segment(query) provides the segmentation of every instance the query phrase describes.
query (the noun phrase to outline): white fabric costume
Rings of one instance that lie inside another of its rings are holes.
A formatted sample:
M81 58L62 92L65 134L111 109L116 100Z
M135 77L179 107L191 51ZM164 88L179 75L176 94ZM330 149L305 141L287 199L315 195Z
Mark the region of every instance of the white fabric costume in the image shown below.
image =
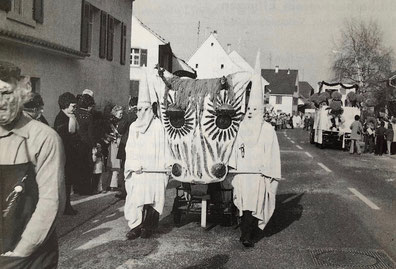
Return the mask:
M279 146L276 133L271 125L264 121L263 114L264 110L263 97L261 90L259 59L256 63L256 71L253 77L251 94L250 95L248 108L244 119L241 124L240 128L234 148L234 153L230 160L229 165L239 171L247 171L254 172L259 171L263 174L237 174L234 178L232 182L234 189L234 203L239 210L240 216L242 216L244 210L252 211L252 215L258 219L258 228L263 229L273 214L275 207L275 200L278 183L275 179L281 179L281 167Z
M138 119L129 127L129 135L125 149L126 153L125 172L125 186L127 194L124 210L125 216L131 229L135 228L142 223L142 214L144 205L151 205L160 215L162 213L165 201L165 192L168 181L168 175L161 173L135 173L141 169L164 169L169 166L170 162L164 128L158 118L154 118L149 95L147 88L141 88L139 94L139 99L137 107L137 111Z

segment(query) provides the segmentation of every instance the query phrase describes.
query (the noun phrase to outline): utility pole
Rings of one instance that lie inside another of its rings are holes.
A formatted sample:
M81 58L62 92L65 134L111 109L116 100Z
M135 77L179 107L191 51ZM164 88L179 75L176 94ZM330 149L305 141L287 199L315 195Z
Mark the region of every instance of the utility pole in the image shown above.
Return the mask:
M198 21L197 36L197 47L196 45L197 49L199 45L200 29L200 21Z

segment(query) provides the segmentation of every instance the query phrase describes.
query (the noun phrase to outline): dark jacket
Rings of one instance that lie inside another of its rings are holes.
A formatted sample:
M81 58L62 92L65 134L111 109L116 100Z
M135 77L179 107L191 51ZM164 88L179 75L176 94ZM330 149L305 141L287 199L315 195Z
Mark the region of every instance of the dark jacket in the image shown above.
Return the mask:
M92 113L86 110L79 108L77 108L75 112L77 123L78 121L79 127L78 133L80 137L82 142L92 148L95 146L94 127L93 117Z
M129 134L129 128L132 123L137 119L136 110L131 110L124 114L124 116L123 116L118 124L117 130L120 135L121 133L121 138L119 148L117 155L118 160L119 159L125 159L126 155L125 150L125 148Z

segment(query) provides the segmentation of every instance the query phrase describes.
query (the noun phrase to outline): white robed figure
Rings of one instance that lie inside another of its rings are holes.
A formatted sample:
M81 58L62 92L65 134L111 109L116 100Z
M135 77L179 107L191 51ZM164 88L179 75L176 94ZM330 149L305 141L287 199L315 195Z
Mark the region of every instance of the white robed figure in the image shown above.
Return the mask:
M130 230L127 234L127 239L134 239L140 236L146 238L150 236L158 226L159 216L163 211L165 200L165 192L168 181L168 175L163 173L142 173L142 169L164 169L168 167L169 159L164 129L159 119L154 115L150 99L150 95L147 87L142 87L139 93L139 97L137 107L137 120L131 124L129 131L129 135L126 146L125 179L125 186L127 194L124 211Z
M234 190L234 204L238 208L241 219L241 242L247 247L253 247L254 229L260 228L262 231L274 212L275 206L275 200L278 183L277 179L281 179L281 174L280 151L276 133L273 127L264 120L264 109L263 94L261 88L259 53L256 62L255 74L253 75L251 91L245 116L241 124L236 141L234 145L234 153L230 160L229 165L239 171L261 172L261 174L236 174L232 182Z

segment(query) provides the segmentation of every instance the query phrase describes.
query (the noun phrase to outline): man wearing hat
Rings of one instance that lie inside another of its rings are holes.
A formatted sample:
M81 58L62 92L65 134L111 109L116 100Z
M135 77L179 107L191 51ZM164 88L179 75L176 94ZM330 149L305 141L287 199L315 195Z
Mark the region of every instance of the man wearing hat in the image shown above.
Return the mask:
M253 77L250 98L246 99L247 107L245 116L241 124L234 147L234 155L231 157L229 165L239 171L256 172L258 174L237 174L233 179L232 183L234 190L234 204L238 208L241 219L240 230L241 228L241 235L240 240L245 247L253 247L254 243L255 231L259 229L263 230L274 212L275 206L275 198L278 184L277 180L281 179L281 174L280 151L276 133L273 127L263 119L264 105L262 91L259 58L258 54L256 62L255 73Z
M65 162L63 148L60 138L55 131L46 125L27 116L22 112L24 103L31 99L31 90L29 78L21 78L20 69L10 63L0 62L0 199L1 205L0 226L0 268L4 269L9 268L56 268L58 261L58 245L55 230L55 222L63 210L65 198L64 179L64 166Z
M157 227L159 220L159 216L163 211L165 200L165 192L168 181L168 175L161 173L146 173L141 170L164 169L168 166L169 157L167 158L168 146L165 139L165 133L159 119L155 117L153 110L148 88L143 86L139 92L137 108L137 120L131 124L129 131L129 135L125 149L126 153L125 172L125 186L127 194L124 211L130 230L126 235L128 239L132 240L139 237L146 238L150 237Z
M32 97L29 101L24 104L24 111L27 115L33 119L40 121L48 125L48 122L43 115L43 111L44 103L42 98L40 94L36 93L33 93Z

